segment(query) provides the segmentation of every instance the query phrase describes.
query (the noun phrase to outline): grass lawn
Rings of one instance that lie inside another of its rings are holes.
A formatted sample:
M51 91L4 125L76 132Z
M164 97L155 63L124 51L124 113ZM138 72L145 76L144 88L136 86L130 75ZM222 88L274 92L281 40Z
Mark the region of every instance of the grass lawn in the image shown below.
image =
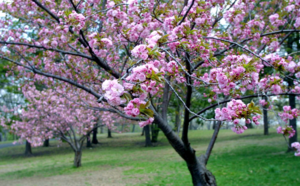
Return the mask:
M82 168L72 168L74 155L70 147L66 143L50 142L52 147L43 147L33 148L33 156L29 157L23 156L24 146L12 147L0 149L0 185L7 185L11 186L18 185L114 185L147 185L152 186L157 185L162 186L166 185L183 186L191 185L191 178L185 164L168 143L164 136L160 132L159 141L155 147L143 147L144 142L144 138L137 134L128 135L122 134L114 134L114 138L109 139L102 135L98 139L101 144L91 148L83 149ZM229 130L221 130L216 144L208 163L208 168L216 176L218 185L223 186L273 186L277 185L292 186L296 186L300 185L300 157L294 157L293 153L285 153L287 146L282 136L275 133L275 130L271 130L271 134L267 136L262 135L263 131L259 129L252 129L241 135L237 135ZM212 131L200 130L190 132L192 148L193 146L198 154L204 153L208 144Z

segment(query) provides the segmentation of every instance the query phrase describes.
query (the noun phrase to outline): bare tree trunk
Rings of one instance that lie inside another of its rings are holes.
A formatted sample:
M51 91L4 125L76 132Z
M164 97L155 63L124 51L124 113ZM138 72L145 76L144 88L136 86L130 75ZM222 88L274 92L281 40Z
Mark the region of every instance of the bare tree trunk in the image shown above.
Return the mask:
M107 138L112 138L111 130L109 128L108 130L108 134Z
M179 104L178 104L176 112L175 121L175 122L176 127L177 131L178 136L180 131L181 125L181 109Z
M93 144L98 144L99 143L97 139L97 134L98 130L96 129L98 129L96 126L93 130L93 134L92 141Z
M290 151L294 151L295 150L291 148L291 144L294 142L297 142L297 125L296 118L293 119L289 121L289 125L293 127L292 128L296 131L294 136L290 138L289 139L289 147L287 151L290 152ZM289 95L289 105L291 106L291 110L292 109L296 108L296 98L295 100L296 96L294 95Z
M104 126L101 126L100 129L100 133L103 134L104 132Z
M213 128L212 126L213 130L215 130L216 126L216 121L213 121Z
M184 159L190 172L194 186L216 186L216 182L215 178L212 173L208 170L206 168L206 164L205 160L207 159L206 156L202 156L199 158L196 157L195 150L190 147L185 146L182 140L175 134L170 126L165 123L164 122L158 115L159 114L155 114L155 121L163 132L167 138L169 142L173 147L176 152Z
M144 126L142 130L141 136L144 136L145 130Z
M132 129L132 133L135 132L135 124L133 124Z
M81 166L81 159L82 153L81 149L79 150L75 150L74 164L74 168L75 167L77 168Z
M89 148L93 146L92 145L90 137L90 133L88 133L86 141L87 141L86 146L87 147Z
M147 125L144 127L145 131L145 147L153 146L152 145L150 135L150 127L151 126Z
M25 150L25 155L32 155L31 145L26 139Z
M43 144L44 147L49 147L50 146L49 141L49 139L46 139Z
M158 140L159 128L156 123L153 123L151 126L151 133L152 137L151 142L157 142Z
M124 132L124 124L122 124L121 129L122 132Z
M269 134L268 127L269 129L268 116L268 112L267 107L264 107L263 111L263 115L264 127L264 135L268 135ZM266 96L265 98L264 98L266 102L267 100Z

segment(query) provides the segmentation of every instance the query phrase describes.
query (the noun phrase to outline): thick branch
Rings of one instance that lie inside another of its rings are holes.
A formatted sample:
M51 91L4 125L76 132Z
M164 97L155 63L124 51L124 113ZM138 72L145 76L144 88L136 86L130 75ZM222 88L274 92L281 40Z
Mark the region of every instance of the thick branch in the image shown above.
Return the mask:
M189 109L191 105L192 91L191 81L191 77L190 76L186 74L185 77L186 77L187 87L186 100L185 102L186 106L184 116L183 128L182 135L182 139L185 145L188 146L189 146L188 135L189 117L189 113L190 115ZM189 74L191 74L191 67L189 61L188 63L188 59L185 60L186 64L186 67L188 71ZM189 56L187 52L186 54L186 58L189 58Z

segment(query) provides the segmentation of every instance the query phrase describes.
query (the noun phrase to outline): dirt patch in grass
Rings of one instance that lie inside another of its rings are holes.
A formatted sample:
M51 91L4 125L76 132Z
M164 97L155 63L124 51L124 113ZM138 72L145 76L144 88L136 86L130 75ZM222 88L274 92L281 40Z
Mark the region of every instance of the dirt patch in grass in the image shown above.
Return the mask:
M74 173L71 175L59 175L48 177L38 177L34 176L29 178L25 178L13 180L1 180L1 186L36 186L34 185L41 186L64 186L68 185L77 186L118 186L133 185L146 182L149 178L145 175L136 175L133 177L127 177L123 175L123 171L131 169L129 167L125 167L109 168L109 166L106 170L102 170L90 172Z

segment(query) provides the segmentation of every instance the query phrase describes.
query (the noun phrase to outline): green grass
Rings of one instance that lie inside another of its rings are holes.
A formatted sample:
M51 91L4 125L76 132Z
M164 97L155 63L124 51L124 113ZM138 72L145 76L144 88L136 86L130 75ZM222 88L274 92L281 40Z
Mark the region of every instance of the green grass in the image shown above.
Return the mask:
M34 156L28 157L23 155L24 148L23 146L0 149L0 180L11 181L9 180L32 178L30 179L45 178L60 175L70 176L79 174L85 176L91 173L99 173L99 177L103 171L122 169L121 174L121 183L125 182L131 179L136 180L136 184L126 184L129 185L147 185L151 186L158 185L169 185L180 186L191 185L191 178L185 164L175 152L164 137L160 133L159 140L155 147L143 147L143 138L139 134L127 135L119 135L115 134L113 139L108 139L103 136L98 138L101 144L91 149L85 148L83 151L82 164L81 168L72 168L73 152L64 142L58 149L55 142L51 142L52 146L47 148L43 147L33 148ZM287 148L284 139L273 130L269 136L262 135L262 130L252 129L241 135L237 135L228 130L222 130L219 135L217 142L208 163L208 168L216 176L218 185L233 186L243 186L252 185L263 186L267 185L274 186L276 185L295 186L300 183L300 157L294 157L293 153L285 153ZM190 135L192 147L194 147L198 154L204 153L213 131L192 131ZM82 182L86 185L94 184L91 182Z

